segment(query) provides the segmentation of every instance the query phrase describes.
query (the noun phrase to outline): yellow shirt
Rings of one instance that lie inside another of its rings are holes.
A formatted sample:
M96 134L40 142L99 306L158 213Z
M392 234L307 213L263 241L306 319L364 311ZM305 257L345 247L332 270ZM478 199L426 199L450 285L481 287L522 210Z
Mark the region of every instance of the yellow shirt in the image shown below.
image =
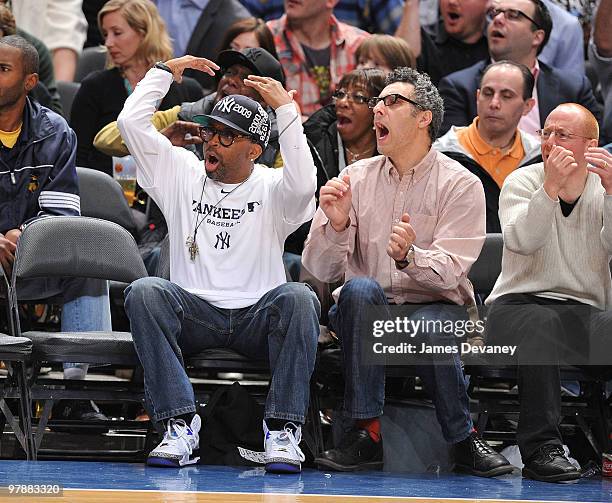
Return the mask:
M12 148L15 144L20 134L22 127L22 123L17 130L11 132L7 132L0 130L0 141L4 146L8 148Z
M500 148L492 146L485 142L480 135L477 128L479 118L477 116L470 126L460 129L457 133L457 138L462 147L469 152L477 163L485 169L498 185L500 189L504 181L507 176L518 167L525 154L520 135L517 130L513 143L510 148L503 151Z

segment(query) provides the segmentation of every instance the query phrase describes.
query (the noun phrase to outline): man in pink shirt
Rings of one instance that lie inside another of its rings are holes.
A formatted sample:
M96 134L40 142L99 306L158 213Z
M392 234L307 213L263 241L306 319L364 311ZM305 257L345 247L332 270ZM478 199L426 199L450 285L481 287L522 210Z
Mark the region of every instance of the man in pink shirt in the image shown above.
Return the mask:
M427 75L408 68L398 68L389 75L380 97L371 99L378 150L382 155L354 163L320 189L320 201L303 254L303 266L323 282L338 281L344 274L346 282L329 314L331 328L339 337L342 348L345 380L344 415L356 420L355 427L345 435L337 448L325 452L315 460L320 467L345 471L382 467L383 453L379 419L384 406L384 365L364 365L363 358L369 350L361 333L365 332L372 306L411 305L411 319L436 320L454 322L468 317L464 306L474 305L473 289L466 275L480 253L485 237L485 199L481 181L461 165L431 148L442 121L443 101ZM458 353L438 355L422 355L416 368L431 394L445 439L455 446L456 467L475 475L489 477L509 473L513 469L504 457L494 451L475 433L469 412L466 385ZM441 345L457 348L454 334L445 336L434 330L430 332L420 331L406 338L417 347ZM406 356L393 363L413 363L418 360Z
M335 85L342 76L355 68L355 52L363 40L371 35L360 29L338 21L333 14L333 9L338 0L285 0L285 14L281 18L269 21L268 26L273 33L275 46L286 76L286 88L297 90L296 100L305 116L309 116L321 107L330 103Z

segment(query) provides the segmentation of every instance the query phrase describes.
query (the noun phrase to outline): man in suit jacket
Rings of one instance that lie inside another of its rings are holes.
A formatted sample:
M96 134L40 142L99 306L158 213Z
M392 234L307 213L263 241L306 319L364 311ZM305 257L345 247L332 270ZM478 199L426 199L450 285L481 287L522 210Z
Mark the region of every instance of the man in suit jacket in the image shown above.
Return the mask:
M561 103L570 102L579 103L592 112L599 122L601 118L601 109L594 98L589 80L580 72L573 73L552 68L539 61L537 57L547 42L552 28L550 13L541 0L495 0L488 12L489 24L487 30L490 59L481 61L470 67L447 76L440 81L439 89L444 101L445 115L441 131L443 133L449 130L451 126L468 126L477 115L476 102L476 92L484 69L491 61L508 60L524 64L533 72L536 81L533 97L536 103L532 111L521 119L518 127L527 133L535 134L536 130L542 127L545 119L552 110Z
M172 0L154 0L166 23L173 42L176 58L186 54L206 58L215 61L220 50L225 49L220 47L227 28L236 21L251 17L249 11L237 0L199 0L195 2L176 2ZM211 76L203 72L188 70L184 75L197 79L204 88L213 91L216 87L216 82Z

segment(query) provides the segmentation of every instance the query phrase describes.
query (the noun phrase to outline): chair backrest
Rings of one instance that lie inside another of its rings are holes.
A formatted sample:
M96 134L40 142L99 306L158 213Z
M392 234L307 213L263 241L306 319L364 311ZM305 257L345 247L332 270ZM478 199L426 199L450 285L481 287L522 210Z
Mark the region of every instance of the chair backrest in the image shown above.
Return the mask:
M64 118L70 123L70 116L73 102L74 98L80 87L80 83L75 82L57 81L57 88L60 96Z
M160 253L157 267L155 276L165 279L170 280L170 256L169 239L169 235L166 235L160 243Z
M26 226L18 242L11 283L15 285L17 279L41 277L80 277L113 280L129 283L148 275L133 236L126 229L115 223L104 220L79 216L53 216L38 219Z
M107 52L105 47L99 46L97 47L89 47L84 49L78 59L74 78L75 82L80 82L89 74L97 70L101 70L105 69Z
M137 227L132 211L128 205L121 187L117 181L107 174L90 168L76 167L77 171L79 186L81 210L81 215L89 217L98 218L111 221L120 225L132 233L136 231Z
M480 294L486 297L492 290L501 271L503 247L503 239L501 233L488 233L482 250L477 260L472 266L468 276L474 287L475 293Z

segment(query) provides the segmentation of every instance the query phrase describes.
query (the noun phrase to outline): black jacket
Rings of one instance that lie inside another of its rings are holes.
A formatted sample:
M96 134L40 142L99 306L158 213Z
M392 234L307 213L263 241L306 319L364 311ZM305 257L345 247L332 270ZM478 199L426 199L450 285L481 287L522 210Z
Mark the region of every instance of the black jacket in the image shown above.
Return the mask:
M537 81L537 93L541 127L552 110L560 104L570 102L580 104L591 111L600 124L602 117L602 109L594 97L589 79L585 75L577 73L571 74L550 67L539 61L540 71ZM465 69L446 76L440 81L439 90L444 102L444 118L439 135L446 133L453 126L468 126L477 115L476 100L476 91L479 87L482 72L491 61L483 60Z
M90 74L83 80L73 102L70 123L78 137L77 165L102 171L112 176L112 159L98 150L93 146L93 141L96 135L104 126L116 120L128 96L122 76L117 68L107 70L97 71ZM181 84L173 82L168 92L159 106L159 110L166 110L184 102L193 102L199 100L202 96L202 90L198 83L192 79L184 78Z
M62 117L54 112L27 98L24 109L22 130L13 148L0 147L0 232L4 233L9 230L17 228L39 216L50 215L63 215L72 216L80 214L80 201L78 193L78 181L75 167L76 147L76 136Z

